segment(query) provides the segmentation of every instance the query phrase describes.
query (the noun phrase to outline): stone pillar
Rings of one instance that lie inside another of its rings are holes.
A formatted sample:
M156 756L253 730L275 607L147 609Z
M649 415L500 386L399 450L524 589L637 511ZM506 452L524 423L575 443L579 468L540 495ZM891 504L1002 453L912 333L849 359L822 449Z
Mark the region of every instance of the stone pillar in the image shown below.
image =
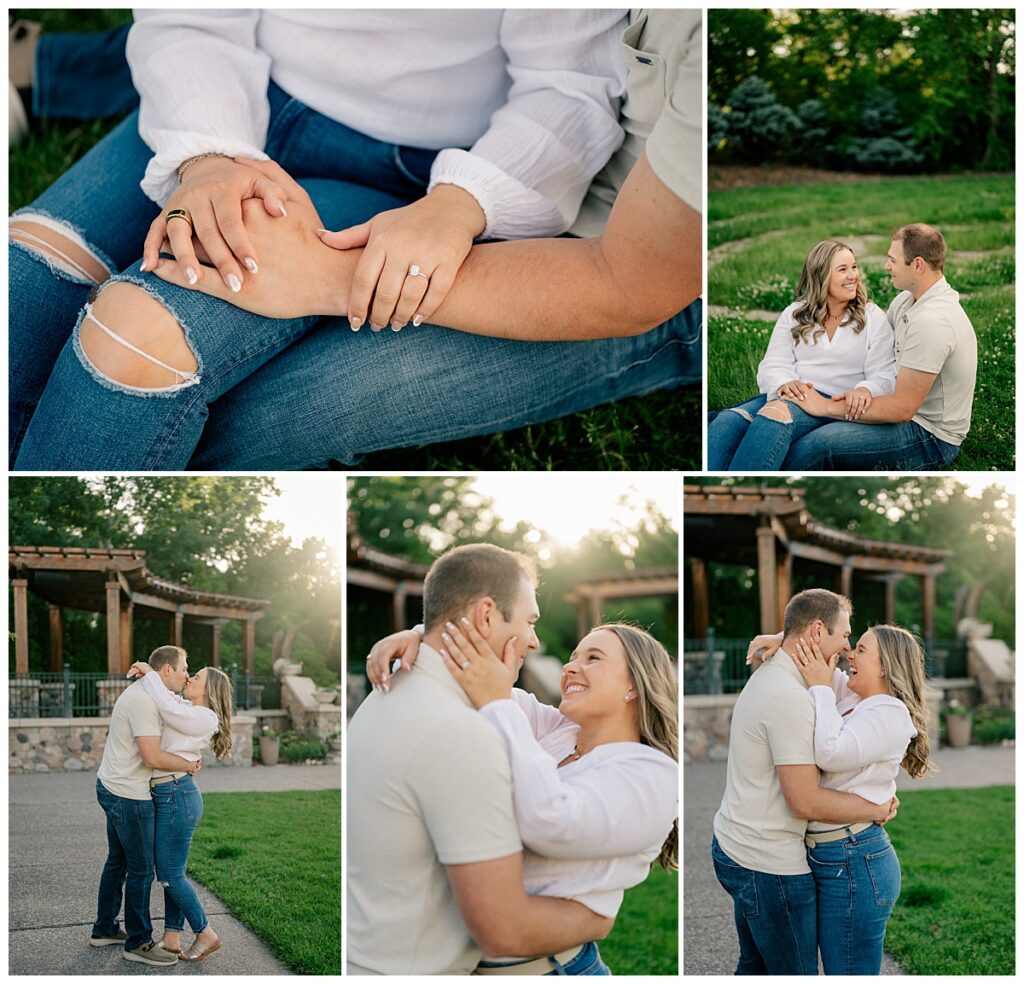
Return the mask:
M255 620L247 617L244 625L243 644L243 659L247 674L253 675L254 670L255 628Z
M50 671L58 673L63 670L63 631L62 612L60 606L49 604L50 646Z
M693 597L693 632L695 638L705 638L709 623L709 593L707 575L707 565L702 558L690 557L691 582Z
M758 575L760 602L760 632L765 633L773 633L779 631L776 622L777 600L776 544L774 532L768 524L757 528Z
M126 674L133 661L133 623L134 605L129 599L121 608L120 615L120 648L121 672Z
M24 579L12 579L14 606L16 674L27 674L29 670L27 595L28 580Z
M121 653L120 631L121 626L120 584L115 580L106 581L107 657L107 671L112 676L120 673Z
M220 668L220 654L221 632L222 627L219 623L212 625L212 647L211 651L212 657L212 666Z

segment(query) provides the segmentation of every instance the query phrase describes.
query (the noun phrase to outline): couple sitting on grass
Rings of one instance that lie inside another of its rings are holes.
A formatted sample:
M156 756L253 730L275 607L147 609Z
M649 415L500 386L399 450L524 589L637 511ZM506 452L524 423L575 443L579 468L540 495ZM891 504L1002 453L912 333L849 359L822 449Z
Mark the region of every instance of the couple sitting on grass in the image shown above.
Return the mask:
M869 300L852 249L831 239L814 245L805 259L795 301L780 315L756 377L762 395L713 416L708 428L708 466L710 471L797 471L862 469L943 470L951 464L969 430L977 367L977 343L973 327L943 273L947 245L939 231L925 224L910 224L894 230L885 268L899 292L885 313Z
M108 855L100 880L96 918L90 941L93 946L124 944L123 958L157 967L204 959L222 946L185 871L192 835L203 814L203 798L193 778L201 766L201 751L209 746L219 759L229 754L232 746L232 690L229 678L219 669L207 667L190 677L185 650L171 645L156 648L147 663L135 662L128 675L141 677L126 688L115 703L96 785L97 798L106 816ZM162 941L153 940L149 898L155 871L164 892L164 933ZM183 950L178 940L186 919L195 935L192 945ZM124 900L124 931L118 926L122 895Z
M367 660L374 690L354 714L348 730L348 788L347 953L349 974L437 974L610 975L594 941L608 935L627 889L645 881L654 863L677 868L678 729L675 668L664 647L646 632L625 624L600 625L583 638L562 670L558 709L513 686L528 651L537 649L535 577L526 559L486 543L452 549L433 565L424 584L424 630L400 633L377 644ZM405 669L391 673L388 666L397 656Z

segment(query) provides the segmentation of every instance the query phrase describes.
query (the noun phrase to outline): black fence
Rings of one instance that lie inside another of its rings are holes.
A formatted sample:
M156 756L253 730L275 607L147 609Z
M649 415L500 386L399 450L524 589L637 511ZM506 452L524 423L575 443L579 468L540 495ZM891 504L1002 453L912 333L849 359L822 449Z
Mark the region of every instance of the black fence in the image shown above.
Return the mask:
M712 630L705 638L684 638L684 694L692 695L736 693L740 691L751 673L746 665L746 655L750 640L718 637ZM966 660L966 643L962 640L925 639L926 673L929 677L963 677L967 675Z
M67 668L61 673L49 672L9 675L9 718L60 718L109 716L117 698L132 681L105 673L73 673ZM259 677L238 673L237 668L229 672L232 681L235 710L280 709L280 681L272 677Z

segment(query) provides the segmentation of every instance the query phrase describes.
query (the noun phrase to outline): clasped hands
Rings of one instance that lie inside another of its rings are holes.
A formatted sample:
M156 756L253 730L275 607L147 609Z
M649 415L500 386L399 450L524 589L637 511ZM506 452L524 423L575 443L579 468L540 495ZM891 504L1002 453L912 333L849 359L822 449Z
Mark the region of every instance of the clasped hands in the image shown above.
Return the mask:
M811 383L799 380L791 380L778 388L778 397L796 404L809 415L817 417L827 416L854 421L859 420L870 406L873 399L872 393L865 387L858 387L843 393L838 394L828 399L816 391Z
M485 215L475 199L461 188L441 184L427 196L407 206L383 212L364 223L336 232L326 231L308 193L276 162L218 157L199 160L187 168L182 183L151 227L144 246L143 267L164 281L213 296L258 315L279 318L346 314L354 331L367 322L374 331L389 325L396 332L410 321L417 325L428 319L444 300L476 236L484 231ZM186 220L165 218L172 209L187 209L193 217L194 235ZM161 247L173 253L174 260L160 258ZM409 276L414 264L425 276Z

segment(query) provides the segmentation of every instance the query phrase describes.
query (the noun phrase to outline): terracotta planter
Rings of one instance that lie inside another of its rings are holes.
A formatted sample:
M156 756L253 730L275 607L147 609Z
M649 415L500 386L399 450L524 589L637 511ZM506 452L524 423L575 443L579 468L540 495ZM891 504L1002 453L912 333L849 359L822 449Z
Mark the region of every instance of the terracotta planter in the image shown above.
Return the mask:
M280 744L280 738L260 736L259 740L260 754L262 764L269 766L274 766L278 763Z
M953 747L965 747L970 744L972 719L970 715L958 715L948 714L946 720L948 744Z

